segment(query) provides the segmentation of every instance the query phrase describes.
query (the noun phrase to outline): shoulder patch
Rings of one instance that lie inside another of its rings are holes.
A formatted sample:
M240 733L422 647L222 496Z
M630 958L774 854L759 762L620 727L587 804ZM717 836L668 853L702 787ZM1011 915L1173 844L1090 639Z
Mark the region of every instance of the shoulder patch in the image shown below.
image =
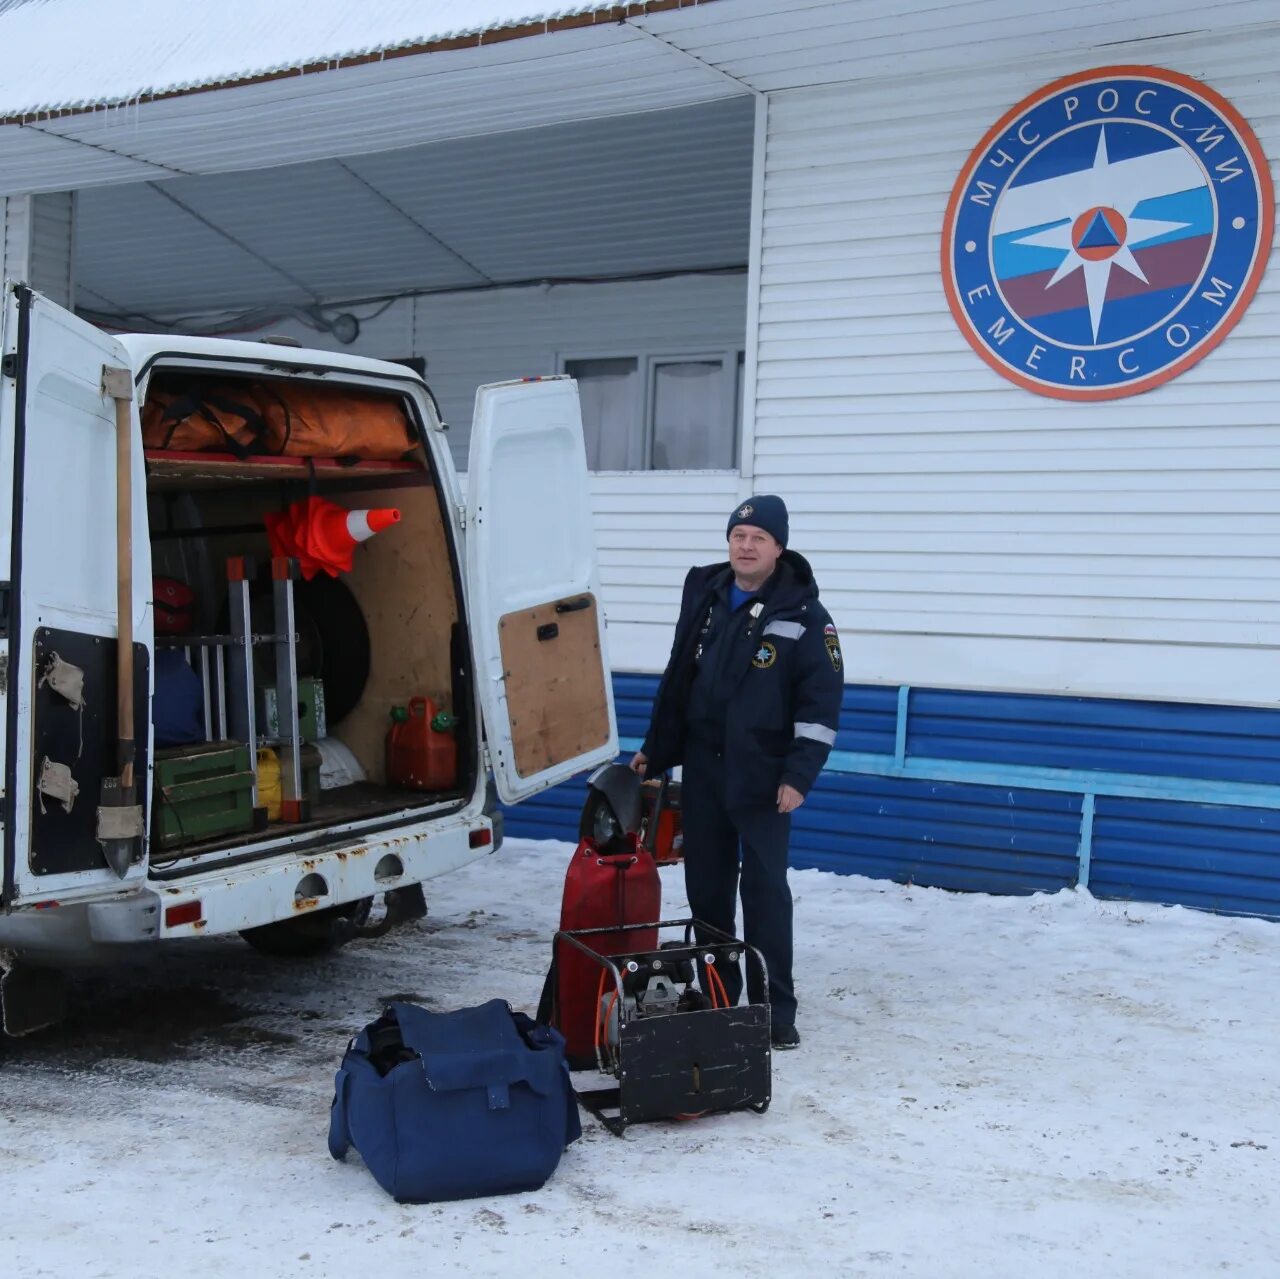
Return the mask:
M824 633L824 643L833 668L837 672L842 671L842 653L839 638L834 626L827 626Z

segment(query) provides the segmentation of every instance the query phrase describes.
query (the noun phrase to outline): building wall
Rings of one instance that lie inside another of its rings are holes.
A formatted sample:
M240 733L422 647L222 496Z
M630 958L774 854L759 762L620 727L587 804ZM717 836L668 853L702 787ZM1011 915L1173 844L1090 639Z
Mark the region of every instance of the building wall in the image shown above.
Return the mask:
M1280 919L1280 713L1266 710L1098 699L914 690L857 684L846 687L838 737L827 768L793 820L791 864L961 891L1024 894L1081 886L1102 898L1140 900ZM586 781L579 777L506 811L507 832L518 837L576 840ZM615 706L624 757L638 747L647 729L657 676L615 674Z
M736 274L675 277L659 281L563 286L419 297L414 304L412 349L428 358L427 375L449 423L457 462L463 468L476 386L488 382L557 371L563 358L741 348L745 341L746 276ZM725 518L738 496L738 476L715 472L600 473L593 478L593 500L611 660L618 669L653 670L664 664L684 573L692 562L722 556Z
M848 675L839 737L825 773L794 821L793 863L960 890L1025 893L1082 884L1096 894L1280 918L1280 723L1272 654L1280 634L1280 579L1271 568L1280 543L1280 399L1277 395L1280 281L1274 260L1250 309L1219 349L1172 383L1132 399L1078 405L1032 395L991 372L966 345L945 302L939 265L940 234L949 191L970 150L1009 105L1056 77L1108 62L1151 63L1200 77L1229 98L1255 128L1273 166L1280 157L1280 129L1269 87L1280 58L1280 29L1273 24L1238 34L1170 38L995 67L780 92L770 96L757 229L757 374L746 487L787 495L795 544L813 559L826 601L841 628ZM510 815L512 833L574 837L582 782L551 791ZM624 673L614 683L624 752L643 737L656 678Z
M1250 309L1220 348L1173 382L1130 399L1080 405L1033 395L995 374L970 350L946 306L939 263L940 234L949 191L970 150L1009 106L1055 77L1107 63L1143 62L1200 77L1231 100L1257 131L1273 166L1280 158L1273 83L1280 56L1280 25L1223 35L1191 34L988 67L775 93L769 104L761 235L758 373L754 435L755 488L785 492L792 509L793 540L812 555L825 599L840 626L851 680L1275 705L1274 648L1280 638L1280 422L1276 356L1280 327L1280 273L1274 260Z
M27 283L59 305L71 307L73 299L73 240L75 195L72 191L31 196L0 197L0 223L3 233L0 239L0 278Z

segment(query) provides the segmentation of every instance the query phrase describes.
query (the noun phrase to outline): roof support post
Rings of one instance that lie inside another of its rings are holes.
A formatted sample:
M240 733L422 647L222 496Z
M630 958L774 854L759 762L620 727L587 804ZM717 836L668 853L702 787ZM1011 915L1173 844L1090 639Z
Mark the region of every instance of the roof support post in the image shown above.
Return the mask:
M55 192L0 197L0 279L9 279L27 284L59 305L71 310L75 301L72 276L75 210L75 192Z

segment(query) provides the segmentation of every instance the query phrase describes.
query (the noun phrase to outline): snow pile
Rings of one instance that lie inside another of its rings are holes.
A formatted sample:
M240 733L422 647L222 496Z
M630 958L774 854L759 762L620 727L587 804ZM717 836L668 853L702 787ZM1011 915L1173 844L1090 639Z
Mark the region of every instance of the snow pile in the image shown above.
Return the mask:
M241 1276L608 1274L616 1279L734 1275L1129 1276L1280 1273L1280 1034L1275 1008L1280 926L1168 908L1102 903L1073 892L1029 899L964 896L812 871L795 873L802 1049L775 1057L771 1111L633 1128L621 1141L591 1122L541 1193L420 1208L391 1203L354 1158L339 1166L324 1149L332 1074L348 1037L393 994L448 1008L500 995L529 1008L537 1000L569 848L514 841L494 857L430 884L431 917L417 928L310 965L272 965L234 940L204 942L128 977L107 973L79 986L74 1021L63 1031L0 1049L0 1250L10 1275ZM679 869L663 872L669 911L682 911Z

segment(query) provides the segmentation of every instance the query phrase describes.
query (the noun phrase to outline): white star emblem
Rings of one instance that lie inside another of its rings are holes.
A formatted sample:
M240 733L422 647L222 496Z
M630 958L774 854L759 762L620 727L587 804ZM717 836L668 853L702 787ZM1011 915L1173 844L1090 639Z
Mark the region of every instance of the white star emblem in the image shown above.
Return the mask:
M1094 341L1097 340L1112 270L1118 268L1144 282L1149 282L1131 249L1168 232L1184 228L1188 223L1133 217L1134 210L1142 201L1165 192L1151 189L1149 173L1126 162L1113 165L1108 159L1105 126L1101 129L1092 168L1058 178L1052 185L1058 215L1067 214L1057 225L1017 238L1015 243L1065 250L1065 257L1045 286L1047 290L1076 271L1082 270Z

